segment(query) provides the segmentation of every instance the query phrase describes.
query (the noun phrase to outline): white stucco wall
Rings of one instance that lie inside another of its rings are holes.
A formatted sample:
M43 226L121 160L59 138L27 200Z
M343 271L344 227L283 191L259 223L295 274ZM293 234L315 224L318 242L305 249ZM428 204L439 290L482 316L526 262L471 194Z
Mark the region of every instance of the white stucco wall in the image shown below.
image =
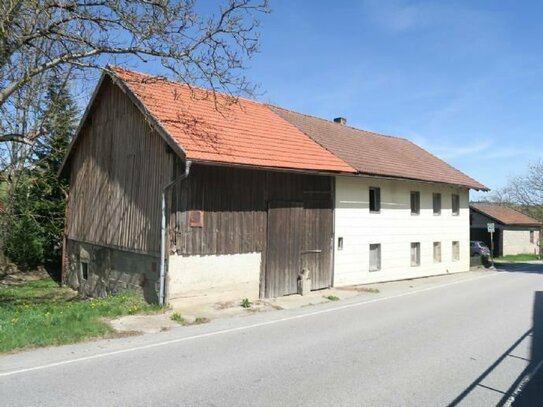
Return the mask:
M517 230L503 229L503 255L528 254L539 254L539 231L534 231L534 243L530 242L530 230Z
M181 298L202 297L219 297L223 300L237 299L241 297L258 298L261 262L261 253L248 253L248 254L189 256L171 255L169 259L168 272L168 297L169 301Z
M469 270L469 198L467 189L451 187L445 185L392 180L386 180L356 177L336 177L334 265L334 286L340 286L417 277L465 271ZM369 272L369 244L381 243L381 270ZM381 213L369 213L369 186L381 188ZM410 253L411 242L421 242L421 259L420 266L412 267ZM420 215L411 215L410 191L420 191ZM432 193L442 193L442 208L441 215L434 215L432 205ZM458 194L460 198L460 212L458 216L452 216L451 194ZM441 242L442 261L434 264L433 255L433 242ZM452 241L460 241L460 261L452 261ZM338 250L338 237L343 237L343 250Z

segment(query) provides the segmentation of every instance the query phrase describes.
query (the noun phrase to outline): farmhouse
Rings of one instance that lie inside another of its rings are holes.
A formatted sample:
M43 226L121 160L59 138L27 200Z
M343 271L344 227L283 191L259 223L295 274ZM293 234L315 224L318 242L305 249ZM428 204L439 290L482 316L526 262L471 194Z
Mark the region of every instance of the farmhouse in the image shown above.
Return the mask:
M357 170L358 177L335 176L334 222L335 226L334 279L335 286L385 281L465 271L469 270L469 189L485 190L485 186L472 179L406 139L373 133L346 126L346 119L339 118L333 122L278 108L272 106L272 110L307 134L320 144Z
M70 192L66 216L63 279L69 285L88 295L101 296L129 287L140 291L148 301L166 302L189 297L272 297L297 293L300 273L309 277L311 289L469 270L469 227L468 190L486 188L405 139L379 135L351 128L342 121L326 121L242 98L234 105L227 96L111 66L102 76L63 164L61 174L69 178Z
M494 256L512 255L521 254L539 254L540 250L540 232L543 224L537 220L530 217L510 207L504 205L489 203L475 203L469 206L471 211L470 227L471 240L476 240L485 242L491 248L490 236L487 230L487 223L495 223L494 244Z

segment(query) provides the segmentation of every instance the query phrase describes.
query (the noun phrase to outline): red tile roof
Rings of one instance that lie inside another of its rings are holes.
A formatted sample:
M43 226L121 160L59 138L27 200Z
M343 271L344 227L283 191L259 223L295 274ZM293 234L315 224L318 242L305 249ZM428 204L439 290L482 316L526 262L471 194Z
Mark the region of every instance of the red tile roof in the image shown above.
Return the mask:
M197 88L191 88L183 84L115 67L110 67L114 73L143 104L153 117L185 152L187 160L201 161L303 170L342 172L352 173L356 172L351 166L325 149L297 128L271 111L265 104L240 98L239 103L220 110L220 106L228 104L228 97L219 93L215 100L208 91ZM220 105L218 110L216 102Z
M237 104L229 104L229 97L218 92L215 99L209 91L116 67L110 67L114 75L137 99L174 142L185 153L187 160L302 170L354 173L444 183L482 190L486 187L406 139L381 135L254 101L240 98Z
M537 220L526 215L512 208L503 205L487 203L476 203L470 205L470 207L483 214L488 216L505 225L524 225L541 226L543 224Z
M269 106L274 112L297 127L331 152L364 174L395 177L451 184L482 190L488 190L485 186L454 168L445 162L406 139L378 134L354 128L327 120L295 112L274 106Z

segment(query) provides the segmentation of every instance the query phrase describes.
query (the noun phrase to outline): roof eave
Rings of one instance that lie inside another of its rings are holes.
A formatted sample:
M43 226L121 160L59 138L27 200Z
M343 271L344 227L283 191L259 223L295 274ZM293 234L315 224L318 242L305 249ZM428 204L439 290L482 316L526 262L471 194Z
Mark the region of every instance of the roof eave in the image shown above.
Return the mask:
M344 175L355 175L354 172L350 172L330 169L326 170L306 168L278 167L280 166L267 166L237 163L198 159L189 157L186 158L190 160L195 164L214 166L239 168L280 172L299 173L310 174L327 176Z
M470 209L499 223L502 225L507 226L517 226L536 227L543 227L543 223L508 223L495 217L472 205L468 205Z
M481 184L481 187L476 187L472 185L469 185L453 183L437 180L432 180L422 179L410 177L405 177L393 175L372 173L359 171L357 173L352 175L358 176L373 177L378 178L398 180L403 180L417 182L436 184L441 184L459 188L472 189L478 191L490 191L490 189Z
M187 158L187 152L173 139L169 133L163 126L147 108L144 103L127 85L124 79L123 79L116 74L114 70L110 70L109 73L112 79L113 83L117 85L125 93L144 116L145 118L149 120L149 124L157 131L164 140L180 158L185 159Z

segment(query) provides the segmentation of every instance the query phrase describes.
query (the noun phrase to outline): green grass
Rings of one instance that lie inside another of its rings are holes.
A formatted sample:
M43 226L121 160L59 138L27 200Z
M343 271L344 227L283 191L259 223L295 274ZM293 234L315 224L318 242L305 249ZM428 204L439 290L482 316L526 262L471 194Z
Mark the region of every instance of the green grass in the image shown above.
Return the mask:
M247 309L251 307L253 305L251 301L247 298L243 298L240 303L240 306Z
M496 258L496 260L515 261L523 261L538 260L537 256L533 254L518 254L516 255L508 255Z
M175 312L171 315L170 319L183 325L187 324L185 319L180 313L176 312Z
M142 299L132 292L127 291L110 297L97 299L85 299L78 296L71 290L58 287L54 281L49 278L8 286L0 286L0 353L18 349L72 343L95 337L113 336L115 331L102 319L145 312L156 312L160 310L158 306L144 303Z
M327 295L329 296L325 296L324 298L329 300L330 301L339 301L340 299L340 298L334 295Z

